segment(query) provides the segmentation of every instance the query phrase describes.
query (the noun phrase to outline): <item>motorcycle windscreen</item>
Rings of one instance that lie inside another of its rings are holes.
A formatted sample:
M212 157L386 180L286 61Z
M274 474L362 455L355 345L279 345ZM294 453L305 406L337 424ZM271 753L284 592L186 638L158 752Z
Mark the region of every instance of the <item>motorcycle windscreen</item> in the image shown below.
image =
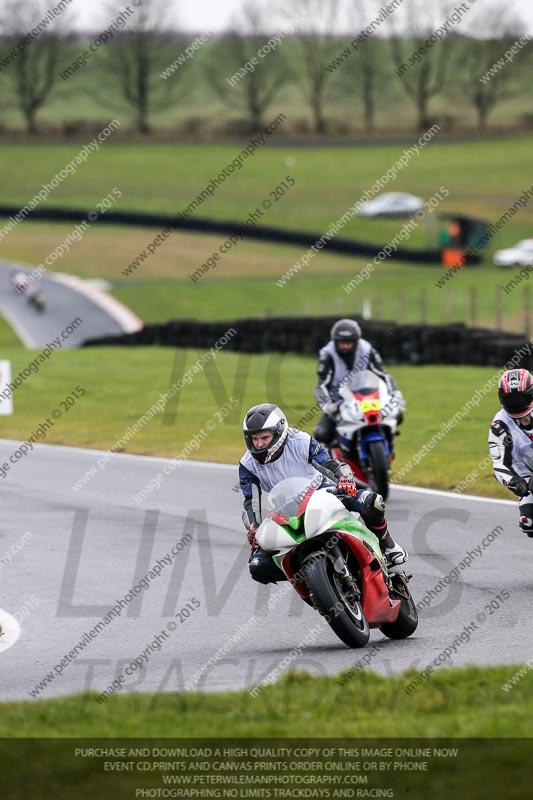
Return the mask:
M305 532L302 522L303 510L306 502L323 479L320 474L316 479L297 477L292 477L279 482L266 497L264 507L266 514L266 518L258 530L256 538L262 548L268 550L275 550L292 546L305 539Z
M270 517L274 512L282 517L288 522L293 518L297 517L302 503L308 494L314 489L321 485L323 478L320 474L317 479L313 479L298 477L292 477L279 482L271 491L268 495L265 502L265 508Z
M369 394L373 394L380 389L380 380L377 375L369 370L365 370L352 375L350 382L345 384L349 391L354 392L360 395Z

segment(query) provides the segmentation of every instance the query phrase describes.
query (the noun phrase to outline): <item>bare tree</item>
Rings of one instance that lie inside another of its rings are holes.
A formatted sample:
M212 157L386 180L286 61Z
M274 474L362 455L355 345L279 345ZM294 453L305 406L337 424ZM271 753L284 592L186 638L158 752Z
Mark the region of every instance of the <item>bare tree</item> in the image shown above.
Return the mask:
M375 118L379 103L384 104L390 95L390 87L392 79L387 51L387 44L383 39L373 35L357 43L358 35L363 32L368 22L379 9L377 3L372 0L351 0L348 9L350 28L355 37L351 40L357 44L345 66L341 68L343 76L343 86L347 94L353 95L354 90L362 106L363 112L364 128L369 134L375 130Z
M8 105L18 108L24 118L27 131L35 135L39 129L37 116L39 112L50 100L58 79L58 72L57 68L62 45L61 35L66 26L66 12L59 18L49 18L49 4L40 0L4 0L0 14L0 32L4 44L1 62L2 72L9 87Z
M134 13L128 19L123 31L119 32L98 56L102 76L101 89L95 96L98 102L104 107L116 109L117 103L134 115L136 129L145 135L152 131L151 118L154 113L167 110L184 98L190 87L186 77L193 61L185 58L179 65L175 57L187 46L187 39L179 33L176 20L172 17L172 9L167 0L139 0L138 4L129 9ZM105 22L106 28L124 10L123 0L114 0L107 3Z
M214 91L225 104L245 117L249 131L254 132L264 127L265 116L270 106L289 80L288 66L280 51L280 43L284 40L275 41L275 35L267 32L267 15L264 8L252 0L245 5L227 33L211 48L209 61L206 67L206 76Z
M290 25L298 24L300 32L297 38L297 46L301 56L296 73L296 82L303 87L305 97L311 111L315 131L319 134L327 133L327 124L325 114L325 105L329 89L337 84L334 79L335 71L330 68L339 54L339 39L334 35L339 16L339 0L294 0L289 5L286 14Z
M457 41L456 31L461 19L458 11L454 12L460 18L454 23L452 4L447 0L431 0L431 4L424 0L405 0L400 33L397 13L390 16L388 22L392 34L390 41L393 65L407 95L415 106L418 118L417 123L420 131L430 126L430 106L433 99L443 93L446 86L448 74ZM448 28L442 33L442 27L447 24ZM443 36L435 34L439 30Z
M459 86L476 111L479 130L485 130L489 115L502 102L525 91L525 84L521 64L528 51L524 46L526 40L524 23L508 3L496 2L489 7L485 6L473 21L471 28L476 37L462 40L457 72ZM510 54L507 60L503 57L506 53ZM521 45L519 39L524 36ZM516 52L511 51L514 45Z

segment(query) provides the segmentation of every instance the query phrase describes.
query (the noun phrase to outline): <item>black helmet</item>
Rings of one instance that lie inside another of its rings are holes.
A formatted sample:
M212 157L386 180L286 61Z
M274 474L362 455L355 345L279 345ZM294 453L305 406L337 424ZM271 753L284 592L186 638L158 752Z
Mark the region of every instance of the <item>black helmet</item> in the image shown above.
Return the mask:
M243 424L243 433L247 448L258 463L265 464L273 461L281 456L288 434L288 425L285 415L279 407L273 404L264 403L250 408L245 416ZM266 448L256 449L253 443L252 436L264 431L271 431L273 435L272 440Z
M525 416L533 410L533 377L526 369L513 369L505 372L501 377L498 384L498 396L501 404L510 416L514 418L520 418Z
M350 355L354 354L361 336L361 329L356 321L349 319L341 319L334 324L331 330L330 336L334 343L336 352L341 356ZM353 343L352 347L339 348L339 343Z

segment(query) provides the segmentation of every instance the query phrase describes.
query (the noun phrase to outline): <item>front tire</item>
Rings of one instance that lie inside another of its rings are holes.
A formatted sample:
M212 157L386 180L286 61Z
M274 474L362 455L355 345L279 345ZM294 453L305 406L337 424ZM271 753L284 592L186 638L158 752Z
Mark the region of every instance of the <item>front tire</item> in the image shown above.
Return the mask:
M335 571L332 562L326 555L310 563L306 571L306 583L311 593L313 601L322 615L327 617L328 623L337 636L348 646L354 648L364 647L368 642L370 635L369 626L362 608L360 601L348 597L340 582L340 576Z
M389 491L389 465L384 446L383 441L373 441L368 443L369 459L369 466L372 478L372 482L377 492L382 496L385 501L388 497Z
M402 576L395 575L392 580L395 591L390 592L392 599L399 599L401 602L400 611L397 620L393 623L388 623L380 627L381 632L389 638L394 639L403 639L409 637L417 629L418 623L418 615L415 603L411 595L406 582Z

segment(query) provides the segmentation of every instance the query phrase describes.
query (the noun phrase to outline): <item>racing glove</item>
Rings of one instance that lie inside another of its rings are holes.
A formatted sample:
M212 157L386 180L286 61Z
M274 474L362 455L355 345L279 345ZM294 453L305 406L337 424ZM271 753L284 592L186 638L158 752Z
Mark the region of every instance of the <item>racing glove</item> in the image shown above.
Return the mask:
M329 417L334 420L335 420L338 415L339 409L339 403L331 402L324 406L322 410Z
M248 528L247 533L247 538L250 545L253 548L257 546L257 541L256 543L255 535L257 531L257 529L255 525L251 524Z
M510 490L516 495L521 498L522 498L530 493L529 484L528 480L519 476L515 476L509 481L507 485Z
M341 477L338 482L336 489L339 496L342 495L346 496L355 497L358 491L357 486L354 480L350 478L346 477Z

